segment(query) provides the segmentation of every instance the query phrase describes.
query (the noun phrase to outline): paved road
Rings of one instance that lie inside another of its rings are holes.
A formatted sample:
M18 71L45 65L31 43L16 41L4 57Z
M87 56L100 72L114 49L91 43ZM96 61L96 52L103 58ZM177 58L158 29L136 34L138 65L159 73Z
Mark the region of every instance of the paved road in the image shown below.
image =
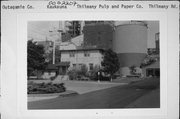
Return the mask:
M145 95L144 95L137 100L131 103L126 107L131 108L138 108L139 107L144 108L148 107L151 108L155 108L156 106L156 108L160 107L160 89L159 88L155 90L154 90L149 93Z
M124 108L129 104L131 103L143 95L148 93L152 90L138 89L134 88L130 86L115 86L117 87L113 87L106 89L95 91L79 95L66 97L60 97L53 99L39 101L31 102L28 103L28 109L93 109L112 108Z

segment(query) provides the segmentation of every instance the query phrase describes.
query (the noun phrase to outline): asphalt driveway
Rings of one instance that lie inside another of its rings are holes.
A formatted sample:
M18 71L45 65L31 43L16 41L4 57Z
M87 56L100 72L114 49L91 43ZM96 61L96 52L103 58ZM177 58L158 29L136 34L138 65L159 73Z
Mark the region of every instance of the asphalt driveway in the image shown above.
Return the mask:
M69 94L71 93L72 92L76 92L78 94L83 94L95 91L109 88L122 85L127 85L127 83L119 83L107 82L103 82L87 81L70 81L67 80L63 81L53 81L53 83L64 83L64 85L66 88L66 92L63 92ZM28 102L42 100L50 99L58 97L58 96L62 94L61 93L59 94L52 94L44 95L46 94L40 95L39 94L33 95L28 95ZM39 83L46 82L47 84L47 80L43 81L45 80L36 80L32 82ZM70 93L68 92L70 91Z
M28 102L28 109L98 109L117 108L134 108L130 106L127 105L131 104L141 97L148 94L157 88L159 88L159 80L157 79L148 79L143 81L142 81L128 85L120 85L113 87L105 89L98 90L78 95L71 96L65 97L58 97L53 99L45 100L40 101ZM159 108L160 106L160 99L156 97L156 100L152 100L156 102L146 102L151 100L151 97L147 97L150 98L147 100L143 100L147 103L141 107L144 108ZM152 106L147 105L152 103L156 105ZM136 106L136 108L142 108L140 107ZM160 94L158 90L158 95Z
M138 90L134 88L134 89L128 87L124 88L123 86L115 86L117 87L107 88L109 89L100 90L92 92L74 96L66 97L60 97L53 99L39 101L33 102L29 102L28 105L28 109L93 109L112 108L124 108L129 104L137 99L143 95L149 92L149 90Z

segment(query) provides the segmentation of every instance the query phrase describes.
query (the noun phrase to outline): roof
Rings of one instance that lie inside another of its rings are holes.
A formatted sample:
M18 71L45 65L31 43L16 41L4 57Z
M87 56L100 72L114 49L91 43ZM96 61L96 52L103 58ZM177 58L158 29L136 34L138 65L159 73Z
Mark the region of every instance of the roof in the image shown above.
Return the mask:
M62 50L71 50L76 49L76 45L70 42L63 42L59 44L59 49Z
M46 69L47 70L58 70L58 67L63 66L69 66L70 64L70 62L61 62L57 64L49 64Z
M50 64L45 68L48 70L58 70L58 67L56 67L56 64Z
M70 62L61 62L57 64L56 63L56 67L61 66L69 66L70 64Z
M91 47L87 48L80 47L77 49L73 49L65 50L61 50L61 52L65 52L74 51L91 51L96 50L103 51L103 49L97 48L92 48L94 47L89 48Z
M84 34L77 36L71 39L71 42L77 46L81 46L83 44L84 38Z

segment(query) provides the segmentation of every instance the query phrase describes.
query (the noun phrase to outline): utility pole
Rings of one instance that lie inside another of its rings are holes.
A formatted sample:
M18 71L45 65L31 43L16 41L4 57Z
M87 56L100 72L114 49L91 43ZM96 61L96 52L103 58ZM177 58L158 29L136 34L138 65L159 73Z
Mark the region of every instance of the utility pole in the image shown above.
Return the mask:
M51 32L55 32L55 33L51 35L58 35L59 37L59 41L60 43L62 39L61 38L61 34L63 30L61 29L61 25L62 25L60 21L59 22L59 27L56 31L56 29L52 31L48 31ZM54 40L53 47L53 64L55 64L55 53L56 43L56 39L52 39Z

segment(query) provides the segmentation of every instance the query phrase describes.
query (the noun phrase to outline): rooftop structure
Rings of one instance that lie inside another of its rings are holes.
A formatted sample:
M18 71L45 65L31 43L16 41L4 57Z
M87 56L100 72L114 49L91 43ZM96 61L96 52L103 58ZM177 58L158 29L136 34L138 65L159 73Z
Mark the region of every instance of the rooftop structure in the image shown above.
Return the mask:
M84 37L84 42L83 46L86 47L95 47L103 49L108 49L112 48L113 32L113 27L111 25L107 24L96 23L96 24L85 25L83 29Z

